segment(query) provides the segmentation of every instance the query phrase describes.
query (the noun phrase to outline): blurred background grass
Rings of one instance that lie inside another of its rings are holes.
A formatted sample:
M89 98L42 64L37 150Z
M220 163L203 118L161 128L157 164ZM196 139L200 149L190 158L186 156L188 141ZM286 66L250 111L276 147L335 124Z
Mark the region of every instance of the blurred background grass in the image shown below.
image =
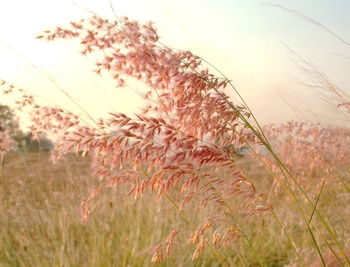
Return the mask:
M192 261L194 246L186 239L206 217L216 212L215 206L204 209L197 206L194 200L184 211L185 216L190 219L189 225L184 221L177 210L168 202L163 200L159 201L149 191L141 198L136 200L126 196L127 192L126 188L111 189L103 194L93 203L95 208L91 218L86 224L80 222L80 202L98 182L97 178L91 175L89 158L70 155L53 167L48 159L49 154L44 152L12 152L7 155L6 164L0 176L0 266L154 266L151 262L151 248L165 240L173 229L182 229L176 238L173 252L167 260L156 266L221 266L218 260L218 256L207 248L199 258ZM235 266L284 266L288 264L299 264L295 259L296 254L282 230L286 230L301 254L305 259L306 265L317 262L317 255L314 250L306 229L293 204L278 196L271 196L270 201L273 205L275 214L283 221L283 228L268 214L259 219L242 220L237 216L237 224L245 235L237 239L231 247L221 251ZM332 217L338 232L343 234L338 238L344 244L349 233L349 194L340 189L328 187L322 197L319 208ZM245 171L248 176L252 177L258 186L268 190L271 180L266 170L249 158L243 157L238 163ZM171 197L176 201L178 192L172 192ZM325 236L325 232L318 235Z

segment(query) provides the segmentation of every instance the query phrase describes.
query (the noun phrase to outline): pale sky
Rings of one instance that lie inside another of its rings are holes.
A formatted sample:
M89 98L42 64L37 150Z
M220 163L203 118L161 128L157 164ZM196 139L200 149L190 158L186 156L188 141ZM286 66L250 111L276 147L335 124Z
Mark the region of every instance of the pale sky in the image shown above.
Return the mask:
M297 59L286 46L290 47L322 70L339 86L350 93L350 47L314 24L297 15L270 5L263 5L264 1L250 0L133 0L127 1L113 0L112 2L118 15L126 15L132 19L154 21L162 42L174 48L189 50L211 62L225 73L234 83L256 115L263 123L284 121L292 119L316 119L329 122L336 119L330 115L326 104L320 101L314 89L305 87L300 82L310 82L297 65ZM63 88L94 116L105 116L109 111L136 112L143 102L135 92L139 87L116 89L108 76L98 77L92 72L94 59L80 56L77 41L57 41L49 43L35 39L36 34L58 25L68 25L69 21L89 16L83 9L76 7L74 3L87 8L103 16L113 17L108 1L104 0L13 0L0 2L0 78L16 84L52 102L74 111L78 110L59 90L51 80L55 81ZM344 0L276 0L271 2L302 13L321 23L346 41L350 42L350 0ZM0 103L8 103L2 95Z

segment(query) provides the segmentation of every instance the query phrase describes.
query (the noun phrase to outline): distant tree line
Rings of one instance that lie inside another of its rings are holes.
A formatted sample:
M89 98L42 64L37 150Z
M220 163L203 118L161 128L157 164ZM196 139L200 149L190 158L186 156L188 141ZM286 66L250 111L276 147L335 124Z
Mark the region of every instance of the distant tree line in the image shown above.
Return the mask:
M49 151L53 149L53 145L52 141L45 137L41 137L38 141L34 139L31 133L23 133L19 125L19 121L14 112L9 106L0 104L0 133L7 131L13 140L15 144L13 149L21 151L27 151L31 152L38 151Z

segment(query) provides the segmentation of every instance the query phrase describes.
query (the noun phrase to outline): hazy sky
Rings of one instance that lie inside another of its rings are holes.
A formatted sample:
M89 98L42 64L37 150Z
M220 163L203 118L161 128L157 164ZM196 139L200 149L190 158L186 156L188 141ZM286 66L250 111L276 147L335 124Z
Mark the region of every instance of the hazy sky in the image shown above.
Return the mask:
M257 0L136 0L120 1L112 1L118 15L126 15L133 19L154 21L163 42L174 48L190 50L206 59L224 72L231 78L258 118L264 122L277 122L292 119L318 119L331 122L335 118L328 115L327 105L320 101L316 90L303 86L301 82L310 82L300 69L297 58L288 48L289 47L317 66L344 90L349 90L350 80L350 47L303 17ZM135 112L142 102L135 92L138 88L115 89L112 82L107 76L99 77L92 73L94 59L79 56L79 47L75 41L59 41L48 43L33 38L39 31L59 25L67 25L69 21L89 16L87 12L75 5L83 6L103 16L113 17L108 1L84 0L12 0L0 2L0 78L14 83L48 100L73 110L77 110L52 82L54 80L80 102L91 114L102 116L109 111ZM288 9L298 11L321 23L346 41L350 41L350 0L281 0L268 3L281 5ZM7 103L5 99L0 101Z

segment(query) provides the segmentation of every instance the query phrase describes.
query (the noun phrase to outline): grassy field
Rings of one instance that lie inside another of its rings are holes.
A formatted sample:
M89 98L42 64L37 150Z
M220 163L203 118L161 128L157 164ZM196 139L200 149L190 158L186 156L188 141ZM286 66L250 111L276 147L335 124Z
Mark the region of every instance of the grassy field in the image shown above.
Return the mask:
M284 233L285 229L302 257L306 266L318 266L319 262L306 228L297 214L294 204L278 196L271 196L270 201L274 205L273 212L266 214L263 218L240 221L237 216L237 223L244 234L229 248L218 251L207 248L199 258L192 261L194 246L189 244L187 232L194 231L198 223L215 212L215 207L203 209L193 204L181 214L167 201L159 201L150 192L137 200L126 197L127 189L110 189L94 202L94 211L90 220L84 224L80 222L80 202L99 181L91 175L89 159L71 155L54 166L50 165L47 153L17 153L11 152L7 157L5 166L0 176L0 266L186 266L221 266L225 264L239 266L283 266L288 264L296 266L300 266L295 257L296 253ZM335 227L340 234L339 239L345 246L350 229L350 219L349 194L328 186L320 202L320 209L331 217ZM182 229L174 244L174 251L166 261L158 264L151 263L151 251L154 246L163 241L174 227ZM242 158L239 163L248 176L254 177L255 182L266 189L270 186L271 180L265 170L248 159ZM323 244L327 238L325 233L317 233L322 239ZM189 222L184 220L183 216L189 217ZM327 258L327 247L323 246ZM171 196L176 200L176 192Z

